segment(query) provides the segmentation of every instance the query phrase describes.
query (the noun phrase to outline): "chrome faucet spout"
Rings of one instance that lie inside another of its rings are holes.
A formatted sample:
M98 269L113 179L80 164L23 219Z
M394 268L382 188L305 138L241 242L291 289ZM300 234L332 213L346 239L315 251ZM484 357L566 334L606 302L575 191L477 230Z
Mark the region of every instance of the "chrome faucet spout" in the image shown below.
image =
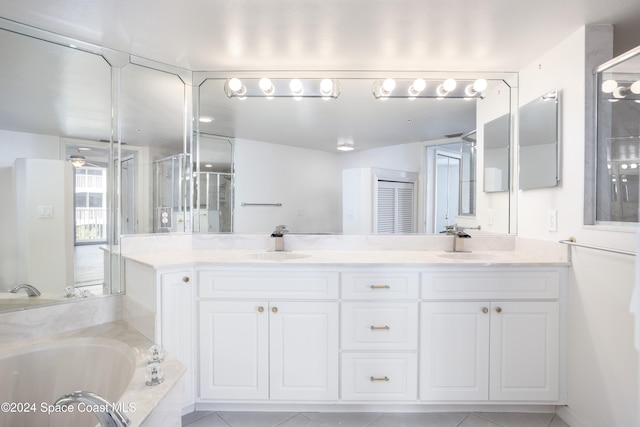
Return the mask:
M36 296L40 296L41 294L39 290L33 286L28 284L21 284L13 287L9 292L12 293L17 293L19 290L24 289L28 295L28 296L32 297Z
M60 397L55 401L54 406L68 406L77 402L81 402L96 407L97 410L93 411L102 427L127 427L131 423L127 416L119 410L115 404L92 392L84 391L76 391Z
M275 251L284 251L284 234L288 233L289 232L286 227L286 225L278 225L274 231L271 235L271 237L275 239Z

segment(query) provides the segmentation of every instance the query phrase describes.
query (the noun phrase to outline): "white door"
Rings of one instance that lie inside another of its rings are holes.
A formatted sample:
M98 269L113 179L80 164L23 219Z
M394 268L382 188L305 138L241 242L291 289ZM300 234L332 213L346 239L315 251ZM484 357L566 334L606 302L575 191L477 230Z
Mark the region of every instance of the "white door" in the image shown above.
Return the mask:
M338 306L337 302L271 302L269 311L270 321L270 349L271 399L290 400L336 400L338 396Z
M204 399L267 399L269 391L268 384L269 379L268 364L268 336L269 316L268 306L265 302L255 301L201 301L199 318L200 332L200 397Z
M160 278L161 288L161 304L159 328L161 337L159 345L179 359L185 366L187 371L181 380L183 407L194 404L195 398L195 350L193 309L194 303L193 275L191 270L181 271L161 274Z
M491 361L490 396L491 400L556 401L559 396L559 306L557 302L502 302L492 304L491 317Z
M434 401L471 400L488 400L489 336L490 308L489 303L477 302L426 302L421 304L420 388L420 399Z

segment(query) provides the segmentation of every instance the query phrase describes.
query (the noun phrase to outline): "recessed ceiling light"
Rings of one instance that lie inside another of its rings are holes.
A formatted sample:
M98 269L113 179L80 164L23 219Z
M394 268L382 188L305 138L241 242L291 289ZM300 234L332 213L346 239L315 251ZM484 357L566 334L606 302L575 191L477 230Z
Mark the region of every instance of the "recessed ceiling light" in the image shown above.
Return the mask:
M205 116L201 116L199 119L200 122L203 123L211 123L214 119L213 117Z
M77 150L80 151L91 151L92 149L88 147L78 147Z

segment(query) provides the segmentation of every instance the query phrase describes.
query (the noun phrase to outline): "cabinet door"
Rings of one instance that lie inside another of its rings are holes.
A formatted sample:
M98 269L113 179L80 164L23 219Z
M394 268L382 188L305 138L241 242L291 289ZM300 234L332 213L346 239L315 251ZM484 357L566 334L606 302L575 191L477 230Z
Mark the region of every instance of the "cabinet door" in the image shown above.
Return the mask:
M172 354L185 365L186 371L181 380L183 401L183 408L195 403L195 388L194 321L194 284L191 279L193 275L191 270L169 272L160 274L160 285L159 343L162 347Z
M268 305L264 302L240 301L201 301L199 307L200 343L200 397L204 399L267 399L269 374L268 369Z
M491 400L554 401L559 398L559 304L555 302L502 302L492 304L491 325L491 363L490 396Z
M270 307L270 398L277 400L334 400L338 398L338 302L271 302Z
M421 304L420 389L420 399L434 401L473 400L488 400L489 334L489 303L475 302L426 302Z

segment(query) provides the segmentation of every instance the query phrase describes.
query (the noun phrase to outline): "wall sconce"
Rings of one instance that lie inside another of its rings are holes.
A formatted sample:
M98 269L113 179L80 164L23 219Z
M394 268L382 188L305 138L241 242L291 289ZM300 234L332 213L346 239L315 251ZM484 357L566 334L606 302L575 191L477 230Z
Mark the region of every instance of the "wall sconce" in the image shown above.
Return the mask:
M372 87L372 92L375 98L379 99L396 98L406 98L410 99L421 98L483 98L483 92L488 86L487 80L482 79L457 81L451 77L444 80L427 80L422 78L410 79L396 79L388 78L375 80Z
M338 98L340 91L340 87L339 82L335 79L328 78L322 79L272 79L265 77L259 79L255 78L246 78L241 80L235 77L227 80L224 87L225 92L229 98L235 97L241 99L249 97L274 98L274 97L313 98L333 99Z

